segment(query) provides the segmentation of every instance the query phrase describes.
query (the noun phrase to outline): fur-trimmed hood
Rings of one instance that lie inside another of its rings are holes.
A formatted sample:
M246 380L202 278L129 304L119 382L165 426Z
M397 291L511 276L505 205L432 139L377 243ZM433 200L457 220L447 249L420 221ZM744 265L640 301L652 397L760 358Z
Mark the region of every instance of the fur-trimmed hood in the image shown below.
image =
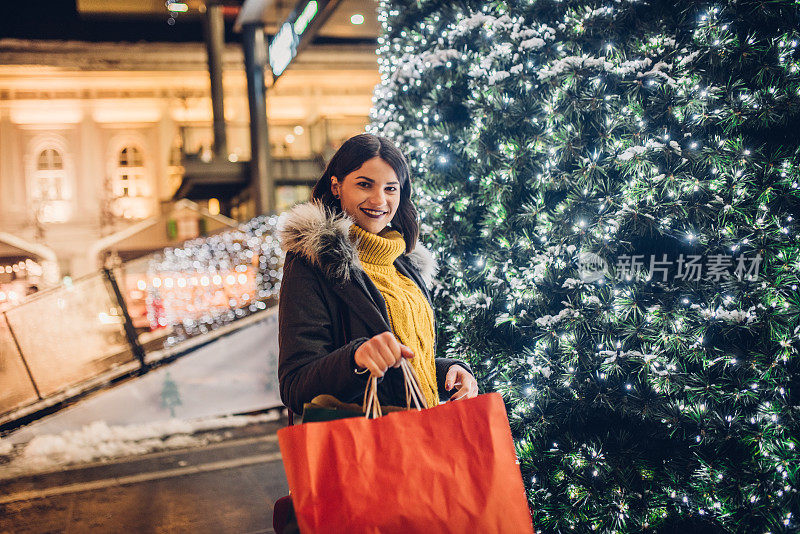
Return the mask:
M277 234L283 251L297 253L322 270L330 280L345 282L351 280L351 272L355 270L363 270L356 248L356 242L350 235L351 226L356 222L345 213L337 214L317 201L311 201L294 206L291 210L282 214L278 223ZM430 289L439 267L431 252L418 241L411 253L403 254L419 272L426 286Z

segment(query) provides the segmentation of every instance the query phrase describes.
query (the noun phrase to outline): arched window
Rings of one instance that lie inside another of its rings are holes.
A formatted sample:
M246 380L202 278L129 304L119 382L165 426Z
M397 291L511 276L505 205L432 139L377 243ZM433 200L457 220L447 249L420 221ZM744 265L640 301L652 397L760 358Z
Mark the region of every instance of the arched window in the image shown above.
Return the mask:
M111 188L112 202L112 212L118 217L129 219L142 219L150 216L153 210L151 188L144 153L139 145L128 142L121 145L112 154Z
M55 148L48 148L41 151L38 156L35 176L35 180L34 198L45 201L65 200L65 187L66 175L62 155Z
M37 219L41 222L46 223L65 222L70 217L70 193L67 170L62 152L57 148L47 147L34 152L33 175L30 184L32 198Z
M147 196L147 186L145 178L145 170L142 152L137 146L126 146L119 151L117 161L117 168L114 192L116 198L135 197L142 197Z

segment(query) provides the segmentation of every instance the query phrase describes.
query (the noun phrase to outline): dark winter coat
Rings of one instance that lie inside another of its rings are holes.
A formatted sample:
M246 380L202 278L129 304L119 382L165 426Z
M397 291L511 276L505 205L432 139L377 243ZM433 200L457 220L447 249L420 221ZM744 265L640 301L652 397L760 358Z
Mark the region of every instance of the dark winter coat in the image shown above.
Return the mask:
M284 404L296 413L301 413L304 404L320 394L330 394L344 402L361 404L369 374L355 374L354 356L356 349L374 335L391 330L385 302L380 292L361 266L356 248L350 237L350 230L353 220L345 214L334 215L330 210L315 202L308 202L296 206L281 218L278 235L283 249L286 253L279 299L279 378L281 398ZM416 283L431 304L430 288L438 266L432 255L419 241L411 253L400 255L394 263L399 272ZM378 386L380 403L401 406L406 405L402 371L398 368L389 368ZM465 363L454 359L436 358L436 373L440 397L448 396L443 387L446 371L456 363L471 371Z

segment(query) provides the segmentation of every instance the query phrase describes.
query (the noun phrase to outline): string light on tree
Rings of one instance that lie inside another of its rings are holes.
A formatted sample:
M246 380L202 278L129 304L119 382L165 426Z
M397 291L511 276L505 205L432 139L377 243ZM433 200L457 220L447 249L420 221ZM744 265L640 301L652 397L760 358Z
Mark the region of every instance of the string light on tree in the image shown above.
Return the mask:
M800 203L800 76L800 5L789 0L766 3L542 2L489 2L461 4L427 0L416 2L382 0L380 5L379 72L369 131L393 138L409 157L424 237L443 266L435 295L443 333L439 356L468 357L486 389L504 394L537 529L545 531L639 532L675 528L691 531L790 532L799 528L792 513L797 501L796 436L800 435L793 378L798 376L800 243L795 219ZM617 278L617 260L624 255L732 255L733 263L749 254L762 253L758 277L687 280L648 275L648 269ZM607 264L608 275L588 282L579 275L581 253L593 253Z

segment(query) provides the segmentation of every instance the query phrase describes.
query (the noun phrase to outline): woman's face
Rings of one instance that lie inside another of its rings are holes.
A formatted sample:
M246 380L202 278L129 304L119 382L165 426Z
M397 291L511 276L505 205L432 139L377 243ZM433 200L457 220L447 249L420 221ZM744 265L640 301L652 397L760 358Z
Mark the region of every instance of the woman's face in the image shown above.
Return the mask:
M390 223L396 212L400 202L400 184L395 172L391 166L378 156L366 161L359 169L340 179L336 177L331 177L331 189L334 196L339 195L342 209L355 220L360 227L369 232L377 234Z

